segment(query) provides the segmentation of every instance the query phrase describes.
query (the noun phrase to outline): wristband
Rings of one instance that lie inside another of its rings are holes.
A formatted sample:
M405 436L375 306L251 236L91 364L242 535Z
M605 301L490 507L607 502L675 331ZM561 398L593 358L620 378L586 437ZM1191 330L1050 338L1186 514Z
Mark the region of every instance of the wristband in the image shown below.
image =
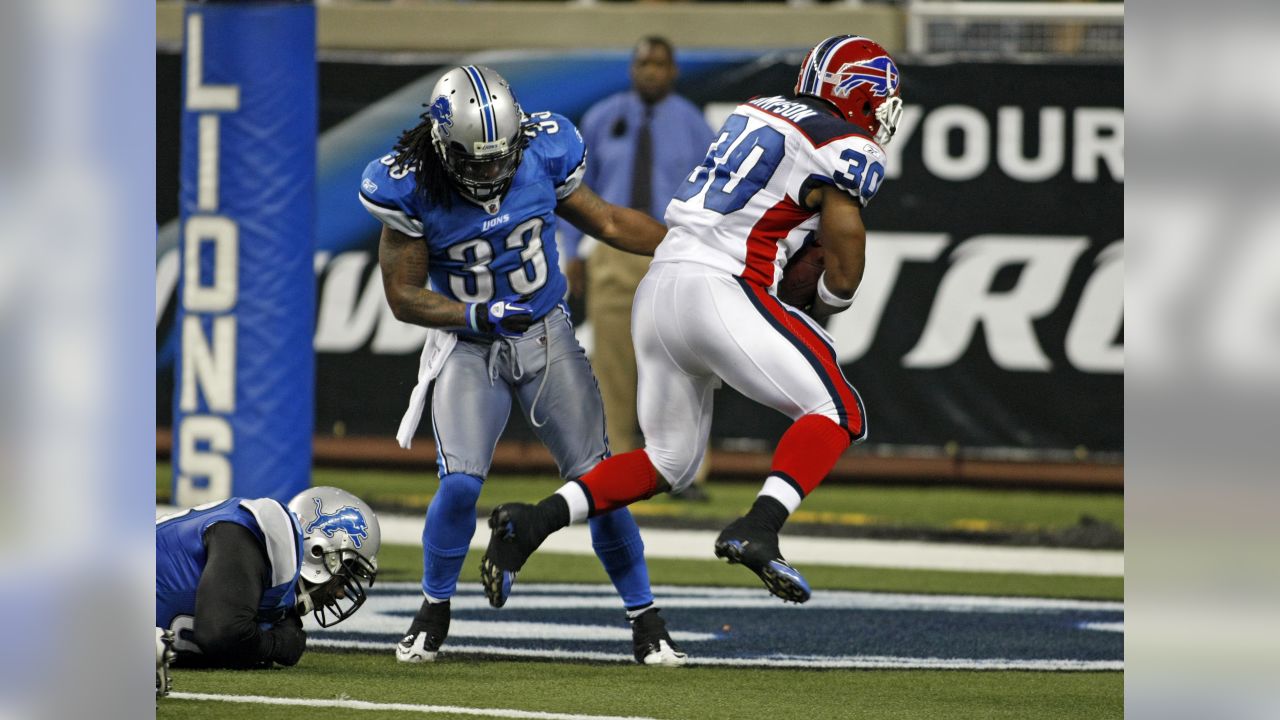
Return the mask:
M819 300L830 307L843 309L851 306L857 295L856 290L854 295L846 299L837 296L828 289L825 282L826 271L824 271L817 284L817 296Z
M466 305L465 316L466 327L475 333L483 332L479 327L477 314L483 305L476 303L469 303ZM485 310L487 313L487 306Z

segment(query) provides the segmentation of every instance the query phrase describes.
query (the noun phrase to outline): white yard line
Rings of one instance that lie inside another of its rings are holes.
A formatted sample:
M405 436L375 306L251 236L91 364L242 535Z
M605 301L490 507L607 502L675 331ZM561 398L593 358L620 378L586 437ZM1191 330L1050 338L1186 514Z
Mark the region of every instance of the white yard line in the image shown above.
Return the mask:
M797 566L818 565L974 572L1120 577L1124 575L1124 552L1032 547L991 546L967 544L814 537L783 535L782 549L786 558ZM647 558L712 559L716 531L646 528L642 532ZM383 543L420 546L424 516L379 514ZM541 551L583 555L594 555L587 526L568 527L544 541ZM479 519L471 548L485 548L489 534L485 519ZM157 506L157 516L174 512L177 508Z
M648 717L630 716L611 716L548 712L495 708L477 708L457 706L409 704L403 703L381 703L344 699L308 699L245 695L237 695L173 692L168 696L173 699L227 702L252 704L328 708L340 708L353 710L414 712L425 714L444 714L536 720L656 720Z
M1119 671L1125 668L1122 660L1021 659L991 658L983 659L853 655L849 656L788 656L744 658L691 657L686 660L687 666L707 666L830 669L935 669L991 671L1015 670L1030 671ZM446 648L448 654L472 654L550 660L633 663L633 657L620 653L472 645L451 645ZM378 642L318 638L308 640L308 646L390 653L395 647L393 642Z

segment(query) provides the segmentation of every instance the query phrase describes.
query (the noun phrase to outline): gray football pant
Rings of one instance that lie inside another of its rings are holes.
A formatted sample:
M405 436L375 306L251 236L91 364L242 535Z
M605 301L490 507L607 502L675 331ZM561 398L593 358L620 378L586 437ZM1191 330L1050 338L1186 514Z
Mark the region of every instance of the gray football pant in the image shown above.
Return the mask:
M594 375L566 314L557 308L519 338L498 340L490 344L460 338L433 385L431 410L441 476L452 473L464 473L483 478L488 474L495 446L510 414L513 394L534 431L552 454L564 479L580 478L608 454L602 401Z
M428 521L423 533L424 553L423 590L428 596L441 599L452 597L470 539L480 487L477 481L458 476L465 475L483 480L489 471L493 450L509 416L513 394L539 437L551 452L566 480L581 477L608 454L602 401L593 372L565 314L558 308L519 338L485 343L460 339L433 385L432 422L437 442L441 486L428 511ZM653 602L640 534L629 510L623 508L589 519L592 546L628 610L645 607Z

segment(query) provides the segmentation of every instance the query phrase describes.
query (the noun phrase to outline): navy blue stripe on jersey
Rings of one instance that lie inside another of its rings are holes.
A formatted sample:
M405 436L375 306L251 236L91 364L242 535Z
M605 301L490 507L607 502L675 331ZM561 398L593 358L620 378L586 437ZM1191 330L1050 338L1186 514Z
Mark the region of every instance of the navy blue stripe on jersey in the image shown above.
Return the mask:
M475 66L465 66L464 68L470 78L476 93L482 115L484 127L484 141L489 142L496 140L496 130L489 92L482 75Z
M836 411L838 424L847 431L855 441L860 440L865 432L861 402L856 393L844 378L838 364L834 364L835 354L820 336L804 323L792 318L781 303L767 294L764 290L739 278L735 278L752 304L764 319L804 357L825 387ZM824 346L828 351L826 364L811 345ZM851 417L849 403L845 401L846 393L857 406L857 415ZM780 318L787 318L797 325L795 329L787 327ZM808 342L797 333L801 329L809 335ZM764 304L771 300L777 307L771 308ZM834 376L839 377L842 387L836 384Z
M787 96L773 96L783 98L786 102L766 103L777 105L779 111L762 106L757 102L773 100L769 97L756 97L746 102L749 107L784 121L796 128L816 149L842 139L853 137L871 138L870 134L835 114L831 106L819 98L804 95L794 96ZM794 112L797 104L814 112ZM787 116L787 114L800 116L799 122Z

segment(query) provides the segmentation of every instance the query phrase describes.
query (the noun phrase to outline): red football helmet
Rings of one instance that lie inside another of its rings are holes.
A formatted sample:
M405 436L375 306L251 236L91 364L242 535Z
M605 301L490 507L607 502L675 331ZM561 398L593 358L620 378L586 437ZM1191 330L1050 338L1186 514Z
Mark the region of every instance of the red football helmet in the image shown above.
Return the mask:
M900 75L895 63L884 48L870 39L851 34L827 38L812 49L801 64L794 93L819 97L833 104L847 120L871 133L880 145L886 145L891 138L903 111L900 93Z

